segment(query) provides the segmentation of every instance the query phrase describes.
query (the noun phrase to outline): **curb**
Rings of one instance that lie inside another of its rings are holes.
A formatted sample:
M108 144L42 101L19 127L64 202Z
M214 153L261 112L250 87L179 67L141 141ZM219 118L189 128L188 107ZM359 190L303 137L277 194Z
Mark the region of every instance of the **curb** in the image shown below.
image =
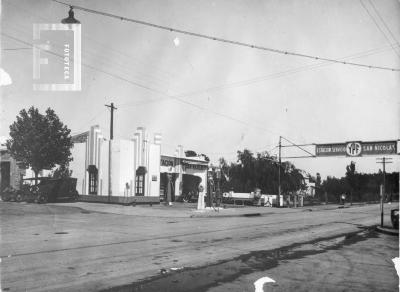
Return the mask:
M199 214L193 214L188 217L191 218L219 218L238 217L259 217L263 216L263 214L256 212L257 213L252 213L234 214L219 214L211 213L214 215L208 214L201 215Z
M381 233L390 235L395 236L399 236L399 230L394 229L392 228L376 226L375 229L376 231Z

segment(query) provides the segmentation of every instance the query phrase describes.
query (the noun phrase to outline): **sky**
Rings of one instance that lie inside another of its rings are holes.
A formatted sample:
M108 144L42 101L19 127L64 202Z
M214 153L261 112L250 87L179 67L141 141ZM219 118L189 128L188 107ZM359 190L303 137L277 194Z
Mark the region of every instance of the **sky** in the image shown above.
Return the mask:
M98 124L108 137L110 113L104 105L113 102L116 106L114 125L114 138L132 139L136 127L143 126L151 133L163 133L162 153L173 154L177 145L183 145L185 149L208 155L215 164L220 157L236 162L236 151L246 148L254 152L268 151L275 156L280 135L298 144L355 141L396 140L400 138L400 73L332 63L263 51L175 33L86 12L75 9L75 16L82 24L82 91L33 91L33 53L28 44L33 42L33 24L38 23L58 23L68 15L68 7L49 0L1 0L1 77L4 71L10 76L12 84L0 86L0 136L8 136L8 127L16 118L20 110L33 105L43 111L48 107L52 107L74 134L88 130L91 125ZM355 62L370 65L400 68L400 2L396 0L354 0L190 1L64 0L70 4L175 28L281 50ZM344 175L346 166L353 159L359 172L377 172L381 166L375 162L377 157L346 158L322 158L288 159L298 167L314 174L319 171L323 178L329 175L339 177ZM300 149L283 148L282 156L305 155ZM389 172L399 169L399 156L393 156L394 162L386 167ZM62 46L62 40L54 40L53 47ZM56 60L57 56L49 56L49 62Z

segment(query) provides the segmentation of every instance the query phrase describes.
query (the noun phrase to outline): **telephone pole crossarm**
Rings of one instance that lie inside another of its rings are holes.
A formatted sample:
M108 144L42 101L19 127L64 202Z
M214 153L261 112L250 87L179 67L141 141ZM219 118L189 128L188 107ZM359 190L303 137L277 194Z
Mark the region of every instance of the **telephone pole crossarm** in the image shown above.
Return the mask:
M110 127L110 140L114 139L113 138L113 122L114 114L114 110L117 110L117 108L115 107L113 102L112 101L110 105L105 104L106 107L110 108L111 112Z

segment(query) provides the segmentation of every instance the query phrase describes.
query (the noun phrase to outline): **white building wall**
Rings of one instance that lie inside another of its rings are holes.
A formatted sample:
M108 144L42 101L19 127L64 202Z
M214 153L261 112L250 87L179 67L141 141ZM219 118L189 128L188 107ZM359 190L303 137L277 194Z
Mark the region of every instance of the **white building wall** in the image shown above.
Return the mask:
M100 164L99 168L98 187L98 195L108 196L108 187L109 189L108 182L108 168L109 160L108 162L109 144L109 140L105 140L101 143L100 154Z
M76 190L77 190L79 194L86 194L85 189L86 163L85 158L86 160L86 143L74 143L73 147L71 150L71 154L73 158L73 159L69 164L70 170L72 170L72 177L77 178L77 183Z
M160 165L161 145L151 144L149 146L149 155L148 176L149 180L148 186L148 190L147 195L150 196L159 196L160 194Z
M119 173L119 194L122 196L130 196L132 188L134 184L134 142L130 140L119 140L119 168L120 166ZM127 183L130 188L127 188ZM114 178L117 179L118 177Z
M136 167L138 168L140 166L145 166L143 163L143 147L144 133L145 129L143 127L139 127L137 128L138 144L137 154L138 153L137 159L137 163Z
M102 168L101 170L102 164L107 163L107 161L103 161L104 159L104 157L102 157L102 149L104 146L104 140L102 135L99 135L98 138L98 144L96 149L97 151L97 159L96 163L98 167L98 184L97 195L101 195L102 191L102 180L100 179L102 176Z
M112 140L111 143L112 155L111 153L112 157L111 166L112 164L111 171L111 178L112 194L113 196L117 196L121 195L120 188L120 178L119 180L121 167L120 165L121 161L120 156L120 140ZM107 170L107 174L108 176L108 172Z

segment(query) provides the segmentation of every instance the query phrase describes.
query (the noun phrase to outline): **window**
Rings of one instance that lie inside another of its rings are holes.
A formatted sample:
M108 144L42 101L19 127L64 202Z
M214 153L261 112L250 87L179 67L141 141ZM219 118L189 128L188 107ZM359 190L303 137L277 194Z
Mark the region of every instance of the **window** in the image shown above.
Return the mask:
M144 194L144 175L137 175L136 178L136 188L135 195L138 196L143 196Z
M136 196L144 196L145 190L145 180L146 168L141 166L137 169L136 174L135 193Z
M98 180L98 171L95 165L89 165L88 171L89 173L89 194L93 194L95 195L97 194Z

